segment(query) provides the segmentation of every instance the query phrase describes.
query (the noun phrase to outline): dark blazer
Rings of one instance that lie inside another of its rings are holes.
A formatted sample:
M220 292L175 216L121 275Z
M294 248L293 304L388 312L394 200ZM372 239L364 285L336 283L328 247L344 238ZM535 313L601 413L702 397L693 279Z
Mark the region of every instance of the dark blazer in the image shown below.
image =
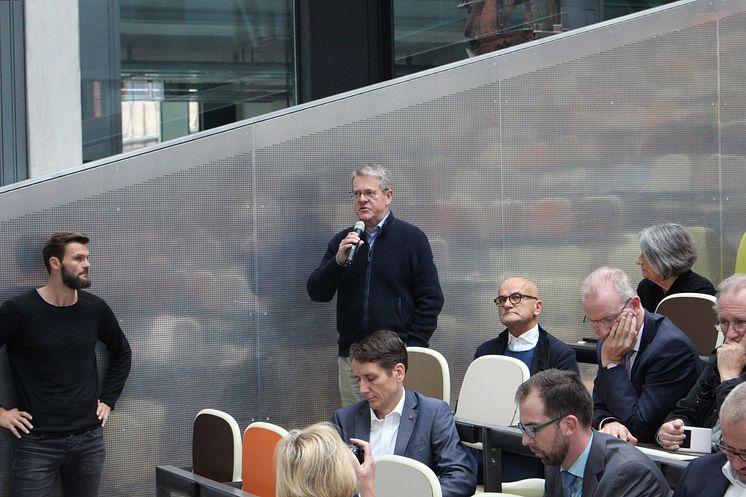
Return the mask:
M731 484L722 472L722 468L728 459L724 453L719 452L699 457L690 463L683 474L673 495L675 497L723 497L725 493Z
M650 312L655 312L658 305L663 298L669 295L688 292L695 293L702 293L715 296L716 290L712 283L706 278L698 274L691 270L688 270L678 276L668 291L664 293L663 289L648 279L644 279L638 284L637 293L641 300L643 307Z
M575 353L568 345L554 337L539 325L539 340L536 347L530 369L531 376L541 371L554 368L564 370L579 372ZM505 355L508 343L508 330L506 329L496 337L481 344L475 352L474 359L486 355Z
M474 494L476 486L476 457L461 444L449 405L442 401L424 396L418 393L405 389L405 400L394 453L417 460L432 468L440 481L443 497L469 497ZM353 437L368 441L370 437L370 409L367 401L363 400L349 406L336 410L333 416L333 422L346 444Z
M582 497L669 497L670 488L657 466L644 454L628 443L600 432L594 432L591 447L584 472L582 491ZM544 497L563 497L559 466L547 466Z
M625 368L620 366L609 369L599 367L594 383L593 395L594 405L593 418L595 427L606 418L614 418L626 426L640 442L653 442L656 433L668 413L673 409L677 402L687 394L698 378L702 368L698 353L690 340L669 320L661 315L645 312L643 333L639 350L631 371L631 378L628 378ZM604 341L599 341L597 348L598 361L601 365L601 349Z

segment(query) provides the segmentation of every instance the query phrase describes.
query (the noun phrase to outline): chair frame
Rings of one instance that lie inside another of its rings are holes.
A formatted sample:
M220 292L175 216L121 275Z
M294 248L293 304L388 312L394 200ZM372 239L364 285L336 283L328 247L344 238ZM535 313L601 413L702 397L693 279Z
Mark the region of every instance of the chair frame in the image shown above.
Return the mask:
M496 362L508 363L515 367L521 371L522 382L525 382L530 376L530 371L526 364L518 359L512 357L501 355L485 355L474 360L469 366L466 371L459 396L459 403L461 403L461 399L467 389L473 389L475 388L466 381L470 376L470 369L482 367L482 363L491 362ZM457 421L460 417L464 422L474 422L479 423L485 421L484 419L468 419L463 417L463 414L459 414L459 407L457 404L456 413ZM519 418L519 411L517 403L511 419L505 426L509 426L515 424ZM514 402L513 397L509 401Z
M442 497L442 492L439 479L438 478L430 467L421 462L404 456L394 455L383 455L376 460L377 474L376 478L378 479L378 472L381 468L381 464L385 467L386 464L391 463L405 466L414 469L424 476L429 483L432 491L431 496L434 497Z
M253 429L260 429L274 433L278 435L280 439L288 435L288 431L278 425L267 422L253 422L243 431L242 446L242 455L246 450L245 443L246 436L249 431ZM243 476L243 465L242 463L242 490L248 491L246 487L248 479Z
M661 314L667 317L672 321L675 321L670 316L661 313L660 310L661 306L665 303L685 298L692 299L705 300L711 303L713 307L716 303L716 297L708 294L687 292L680 293L669 295L662 299L656 308L656 313ZM722 343L722 333L719 332L717 325L717 317L715 312L713 309L713 329L715 330L714 343L710 344L709 346L699 345L697 340L691 336L683 329L681 330L694 342L700 356L709 356L713 349L717 346Z
M450 371L448 363L445 357L439 352L433 349L422 347L410 346L412 347L407 347L408 354L420 354L429 356L436 359L441 369L443 390L440 398L447 403L450 403L450 392L451 388L450 375ZM406 385L406 375L405 377L405 387Z
M242 439L240 427L234 418L229 414L220 410L212 408L206 408L199 411L195 417L193 424L202 415L210 415L221 419L227 422L231 428L233 435L234 444L233 449L233 457L232 480L233 482L241 480L242 461Z

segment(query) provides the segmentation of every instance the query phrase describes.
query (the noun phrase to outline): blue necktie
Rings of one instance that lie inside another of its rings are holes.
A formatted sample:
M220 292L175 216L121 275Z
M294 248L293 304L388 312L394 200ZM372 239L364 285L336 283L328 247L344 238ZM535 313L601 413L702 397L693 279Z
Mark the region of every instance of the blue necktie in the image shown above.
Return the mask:
M561 471L562 485L563 493L563 497L572 497L572 487L578 477L575 475L567 471Z

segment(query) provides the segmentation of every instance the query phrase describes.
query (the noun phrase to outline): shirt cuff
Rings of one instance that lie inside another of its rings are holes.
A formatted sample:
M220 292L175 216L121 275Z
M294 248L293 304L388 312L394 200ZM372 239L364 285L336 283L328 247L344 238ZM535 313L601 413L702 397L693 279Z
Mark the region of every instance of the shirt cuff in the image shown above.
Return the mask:
M598 425L598 429L601 430L605 423L612 421L618 421L618 419L613 417L606 417L600 421Z

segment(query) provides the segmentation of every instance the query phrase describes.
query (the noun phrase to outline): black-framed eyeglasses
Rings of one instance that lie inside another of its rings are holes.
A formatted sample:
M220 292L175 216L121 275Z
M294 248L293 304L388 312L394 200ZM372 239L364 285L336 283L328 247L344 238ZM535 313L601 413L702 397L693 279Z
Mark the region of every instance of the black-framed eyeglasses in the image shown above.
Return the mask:
M499 296L494 299L494 303L499 307L504 305L506 301L510 301L512 305L517 305L521 303L522 299L531 299L538 300L538 297L529 295L523 294L519 292L515 292L507 296Z
M719 442L715 444L721 452L725 453L729 457L733 457L733 458L737 457L741 459L741 461L746 462L746 452L738 452L726 446L723 442L721 437Z
M544 428L553 424L563 419L566 416L560 416L556 418L541 424L535 425L525 425L519 422L517 426L526 436L532 439L536 438L538 432Z
M587 323L593 326L606 326L611 324L615 322L621 315L627 307L631 301L633 297L629 297L625 302L623 306L620 310L616 315L612 317L608 317L597 320L588 319L587 316L584 316L583 323Z
M378 197L378 195L387 191L388 189L381 190L368 189L364 190L359 190L348 193L350 199L359 199L364 195L367 199L374 200Z

